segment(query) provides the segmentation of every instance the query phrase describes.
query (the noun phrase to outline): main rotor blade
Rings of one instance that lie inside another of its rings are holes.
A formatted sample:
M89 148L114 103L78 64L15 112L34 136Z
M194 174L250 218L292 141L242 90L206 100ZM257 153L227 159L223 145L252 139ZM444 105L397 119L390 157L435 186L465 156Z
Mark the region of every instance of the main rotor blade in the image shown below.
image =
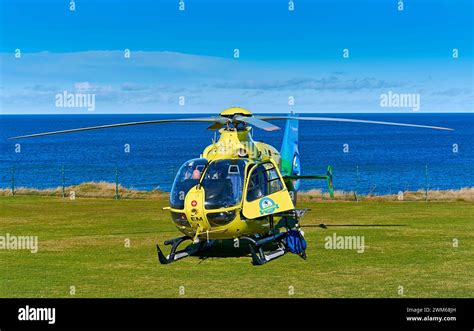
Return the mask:
M244 122L253 126L257 127L266 131L273 131L278 130L281 128L261 119L254 117L250 117L238 115L233 117L233 121L234 120L241 122Z
M214 118L216 119L214 123L210 125L207 129L210 130L216 130L221 128L224 127L229 120L230 119L221 116Z
M11 139L19 139L36 137L68 133L85 131L112 128L130 126L140 125L155 124L169 123L182 122L214 122L219 121L219 117L205 117L201 118L193 118L171 119L157 120L145 121L133 122L105 125L89 127L79 128L64 130L48 132L26 135L19 136L8 138Z
M392 122L379 121L365 120L349 119L345 118L319 117L308 117L286 116L256 116L254 117L263 120L285 120L290 119L310 121L325 121L338 122L361 123L372 124L385 125L398 126L411 127L432 129L439 130L454 131L454 129L443 127L423 125L402 123Z

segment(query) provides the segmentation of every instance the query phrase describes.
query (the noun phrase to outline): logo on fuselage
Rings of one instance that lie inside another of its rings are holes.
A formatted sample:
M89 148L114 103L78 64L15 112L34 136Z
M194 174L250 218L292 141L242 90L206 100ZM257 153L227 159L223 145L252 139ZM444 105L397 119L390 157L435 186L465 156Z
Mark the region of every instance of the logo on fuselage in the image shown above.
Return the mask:
M259 203L260 209L260 214L262 215L272 213L277 209L279 208L278 204L275 203L272 199L268 198L262 198Z

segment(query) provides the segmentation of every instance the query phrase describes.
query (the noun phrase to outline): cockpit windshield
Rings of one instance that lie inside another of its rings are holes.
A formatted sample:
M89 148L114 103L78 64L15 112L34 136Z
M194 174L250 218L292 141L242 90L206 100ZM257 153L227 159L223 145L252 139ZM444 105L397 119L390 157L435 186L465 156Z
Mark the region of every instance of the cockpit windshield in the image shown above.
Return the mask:
M184 202L186 195L191 188L198 184L201 177L203 171L208 161L203 158L198 158L187 161L183 164L179 170L175 178L170 195L170 207L178 209L184 209Z
M245 161L237 159L235 160L220 160L210 163L204 176L201 183L205 191L205 209L215 209L229 207L237 204L241 201L242 196L245 172Z

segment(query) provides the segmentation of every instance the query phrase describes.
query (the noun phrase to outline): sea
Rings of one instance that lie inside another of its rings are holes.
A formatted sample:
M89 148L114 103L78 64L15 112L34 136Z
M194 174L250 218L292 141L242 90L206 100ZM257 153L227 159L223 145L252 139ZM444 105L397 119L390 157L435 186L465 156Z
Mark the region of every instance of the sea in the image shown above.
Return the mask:
M135 126L50 136L19 140L8 140L9 137L34 133L116 123L171 118L191 117L188 115L141 114L113 115L89 114L85 115L0 115L0 188L25 187L42 189L73 185L93 181L117 182L124 187L142 190L170 190L176 172L186 160L197 157L214 137L215 132L207 130L207 123L179 123ZM474 186L474 113L436 114L423 113L397 114L319 114L304 116L324 116L421 124L454 128L453 132L402 127L351 123L321 122L300 122L299 147L303 175L324 175L328 166L333 168L333 183L336 190L353 191L363 194L393 194L401 191L445 189L457 189ZM254 140L267 142L280 150L284 129L284 121L273 121L283 130L270 132L255 129L253 134ZM327 192L327 183L322 180L305 180L302 184L302 190L319 189ZM194 114L191 116L210 116L207 114Z

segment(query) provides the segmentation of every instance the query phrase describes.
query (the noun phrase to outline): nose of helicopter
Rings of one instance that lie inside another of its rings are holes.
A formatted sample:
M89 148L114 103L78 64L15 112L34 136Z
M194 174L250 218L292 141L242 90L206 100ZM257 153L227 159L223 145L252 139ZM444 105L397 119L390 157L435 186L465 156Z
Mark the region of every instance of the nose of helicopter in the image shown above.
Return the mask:
M204 211L204 191L201 189L193 189L188 192L185 199L185 211L187 219L192 228L198 233L204 231L209 230L210 226L206 219Z

